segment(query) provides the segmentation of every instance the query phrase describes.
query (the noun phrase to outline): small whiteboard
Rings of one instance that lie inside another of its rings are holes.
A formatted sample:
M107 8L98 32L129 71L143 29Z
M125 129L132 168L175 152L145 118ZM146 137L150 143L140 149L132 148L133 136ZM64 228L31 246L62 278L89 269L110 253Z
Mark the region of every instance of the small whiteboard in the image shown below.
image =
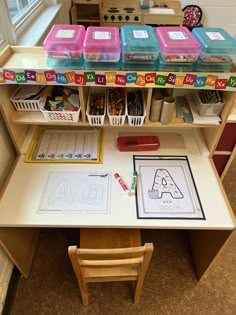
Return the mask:
M205 219L205 217L198 194L194 181L188 160L186 156L134 156L134 163L135 169L138 173L138 177L136 198L137 212L138 218L169 219Z
M69 212L92 213L97 214L110 212L110 188L111 176L109 172L84 172L72 173L54 172L49 174L44 189L39 207L38 212Z

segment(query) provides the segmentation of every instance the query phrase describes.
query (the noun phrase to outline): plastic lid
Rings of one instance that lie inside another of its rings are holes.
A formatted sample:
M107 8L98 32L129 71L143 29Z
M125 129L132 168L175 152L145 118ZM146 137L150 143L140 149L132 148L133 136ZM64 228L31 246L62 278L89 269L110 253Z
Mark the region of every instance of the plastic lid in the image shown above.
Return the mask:
M203 52L215 54L221 53L228 54L236 54L236 40L222 28L194 28L192 32L193 36L198 40L201 45L201 49Z
M84 40L85 34L85 27L82 25L74 25L60 24L56 24L51 29L43 43L43 46L44 50L49 51L56 51L69 52L78 51L82 50L82 45Z
M100 27L93 26L91 26L87 28L83 46L83 51L86 52L109 52L120 51L120 43L119 28L115 27L106 27L98 26Z
M121 34L122 50L128 52L133 51L137 52L138 51L155 52L159 53L159 47L158 42L156 38L155 33L152 27L150 26L142 25L139 25L135 26L122 26L121 29Z
M199 43L191 33L188 29L187 27L177 26L166 26L168 27L162 26L164 27L160 27L156 28L156 36L160 45L160 50L165 53L171 54L176 53L191 53L195 54L200 52L200 45Z

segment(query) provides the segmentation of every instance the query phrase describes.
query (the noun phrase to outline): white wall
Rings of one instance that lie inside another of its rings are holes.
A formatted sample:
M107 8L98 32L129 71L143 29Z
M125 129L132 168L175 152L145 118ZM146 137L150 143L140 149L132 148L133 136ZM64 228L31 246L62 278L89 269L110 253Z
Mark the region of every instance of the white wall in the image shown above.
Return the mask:
M203 17L202 22L205 27L220 27L224 29L229 33L236 39L236 0L200 0L196 1L180 0L182 8L186 5L193 4L198 5L202 9L203 13Z

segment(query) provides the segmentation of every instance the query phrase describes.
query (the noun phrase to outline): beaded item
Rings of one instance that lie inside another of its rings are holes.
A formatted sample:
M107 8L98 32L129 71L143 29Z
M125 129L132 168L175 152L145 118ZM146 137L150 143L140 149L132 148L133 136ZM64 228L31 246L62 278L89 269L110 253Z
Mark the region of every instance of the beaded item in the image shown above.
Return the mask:
M183 25L184 26L186 26L190 31L195 27L202 27L201 21L202 17L202 11L200 7L196 5L187 5L181 10L184 12Z

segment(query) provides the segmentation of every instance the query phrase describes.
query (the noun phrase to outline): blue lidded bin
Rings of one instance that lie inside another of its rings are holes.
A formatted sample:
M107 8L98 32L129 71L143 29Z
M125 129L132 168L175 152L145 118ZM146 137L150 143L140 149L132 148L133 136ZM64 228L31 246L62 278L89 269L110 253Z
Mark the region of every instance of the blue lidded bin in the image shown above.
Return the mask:
M122 58L123 62L129 62L134 61L135 63L140 62L153 61L153 62L157 60L159 53L159 46L154 30L151 26L143 25L126 25L121 27L121 36Z
M199 56L199 60L200 60L199 64L208 63L205 65L212 63L212 68L215 63L216 69L220 70L219 69L219 62L223 66L220 68L227 69L232 66L232 62L236 59L236 40L228 33L224 29L220 28L208 28L202 27L204 28L194 28L192 32L193 36L197 39L201 46L201 52Z

